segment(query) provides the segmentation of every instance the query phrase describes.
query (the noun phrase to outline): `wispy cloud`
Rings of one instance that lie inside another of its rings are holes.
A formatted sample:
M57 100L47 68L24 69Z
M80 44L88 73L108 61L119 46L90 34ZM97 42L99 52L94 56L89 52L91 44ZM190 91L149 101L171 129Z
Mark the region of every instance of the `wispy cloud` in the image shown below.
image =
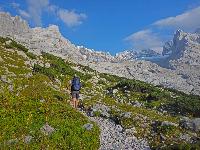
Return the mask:
M29 13L24 10L20 9L20 4L13 2L12 4L11 2L11 6L19 13L19 15L26 19L29 18L30 18L30 17Z
M30 14L31 18L37 27L38 26L42 26L42 13L47 7L48 9L49 4L49 0L27 0L28 8L28 13Z
M83 23L83 19L84 21L87 17L87 15L83 13L78 13L74 11L70 11L65 9L61 9L58 11L58 15L61 20L68 26L71 27L79 25Z
M18 10L18 11L21 17L22 16L24 18L30 18L30 14L27 12L21 9Z
M69 27L74 27L82 24L83 22L87 17L87 15L83 13L78 13L78 12L74 10L70 10L61 8L58 6L52 4L51 5L49 0L26 0L27 4L27 10L24 10L20 9L20 4L14 2L10 5L14 8L15 8L19 15L26 19L28 19L33 22L34 25L37 26L42 26L42 16L44 12L48 13L55 16L55 18L59 18L62 21Z
M141 49L139 50L144 49L151 48L153 49L160 50L160 46L163 44L161 40L160 39L159 35L155 33L153 33L153 31L149 29L145 29L147 30L144 30L134 33L126 38L125 39L125 40L130 42L135 49Z
M12 2L11 5L12 7L17 9L18 7L19 9L20 5L19 3Z
M200 27L200 7L196 7L183 13L176 16L174 16L162 19L157 21L153 23L147 28L145 29L132 34L124 39L127 41L136 49L143 49L150 48L155 49L157 47L156 49L159 49L162 47L165 37L166 39L167 34L173 34L171 33L175 31L174 30L180 29L191 32L192 31L196 30L195 29ZM164 34L163 32L164 30Z
M198 8L195 8L182 14L178 15L174 17L170 17L156 21L156 22L152 24L159 27L165 27L180 28L185 30L194 31L194 29L200 26L200 7L196 7Z

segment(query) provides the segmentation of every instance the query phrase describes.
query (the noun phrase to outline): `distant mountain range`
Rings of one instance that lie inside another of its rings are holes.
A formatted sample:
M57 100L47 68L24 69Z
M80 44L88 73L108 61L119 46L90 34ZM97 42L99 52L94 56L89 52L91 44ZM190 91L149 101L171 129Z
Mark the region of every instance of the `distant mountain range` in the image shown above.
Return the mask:
M177 30L172 41L167 42L164 46L162 54L160 54L151 49L139 51L129 50L119 53L113 56L108 53L86 48L83 46L77 46L73 44L67 39L62 36L57 26L53 25L46 28L30 28L27 23L18 16L14 17L7 13L0 13L0 36L9 37L24 45L35 54L39 55L43 52L47 52L52 54L74 62L89 66L101 72L109 73L128 78L133 78L154 84L177 89L187 93L200 94L200 29L197 29L195 33L186 33L181 30ZM157 64L153 63L156 58L161 58Z

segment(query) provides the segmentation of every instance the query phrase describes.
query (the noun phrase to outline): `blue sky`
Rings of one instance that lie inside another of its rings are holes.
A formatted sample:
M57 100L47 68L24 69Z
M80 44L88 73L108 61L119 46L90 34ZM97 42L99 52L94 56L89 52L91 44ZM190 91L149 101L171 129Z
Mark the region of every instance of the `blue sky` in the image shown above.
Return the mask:
M73 43L77 45L84 45L85 47L92 48L96 50L108 51L112 54L128 49L137 49L135 50L150 48L160 50L164 42L172 38L175 30L180 28L185 31L192 32L197 28L200 27L200 0L0 0L0 10L9 12L13 15L19 15L23 18L26 19L31 27L41 26L46 28L50 24L54 24L58 25L63 36L70 40Z

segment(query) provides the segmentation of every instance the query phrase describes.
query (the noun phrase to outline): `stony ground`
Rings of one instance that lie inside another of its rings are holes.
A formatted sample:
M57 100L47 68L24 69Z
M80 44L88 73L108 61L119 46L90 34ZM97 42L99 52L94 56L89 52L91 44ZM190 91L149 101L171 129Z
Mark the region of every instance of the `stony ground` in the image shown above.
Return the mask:
M138 139L134 136L127 136L127 132L124 132L121 126L120 125L116 125L111 121L109 119L105 119L100 117L95 117L91 118L90 116L90 119L98 124L101 131L100 138L100 150L122 150L120 149L127 150L148 150L150 149L147 142L144 140L140 140Z
M147 142L143 139L138 139L131 133L134 131L126 130L124 131L122 127L120 125L116 125L112 120L100 117L90 117L88 116L89 119L94 122L99 126L101 132L100 135L100 146L99 150L139 150L150 150L150 148ZM84 112L83 114L87 116Z

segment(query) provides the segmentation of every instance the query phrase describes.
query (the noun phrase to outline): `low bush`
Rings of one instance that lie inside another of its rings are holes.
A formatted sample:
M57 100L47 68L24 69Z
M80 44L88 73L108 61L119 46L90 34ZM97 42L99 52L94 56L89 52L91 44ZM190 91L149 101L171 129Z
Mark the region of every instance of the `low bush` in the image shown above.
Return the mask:
M30 52L26 52L26 54L29 58L34 59L38 58L37 57L36 55Z

